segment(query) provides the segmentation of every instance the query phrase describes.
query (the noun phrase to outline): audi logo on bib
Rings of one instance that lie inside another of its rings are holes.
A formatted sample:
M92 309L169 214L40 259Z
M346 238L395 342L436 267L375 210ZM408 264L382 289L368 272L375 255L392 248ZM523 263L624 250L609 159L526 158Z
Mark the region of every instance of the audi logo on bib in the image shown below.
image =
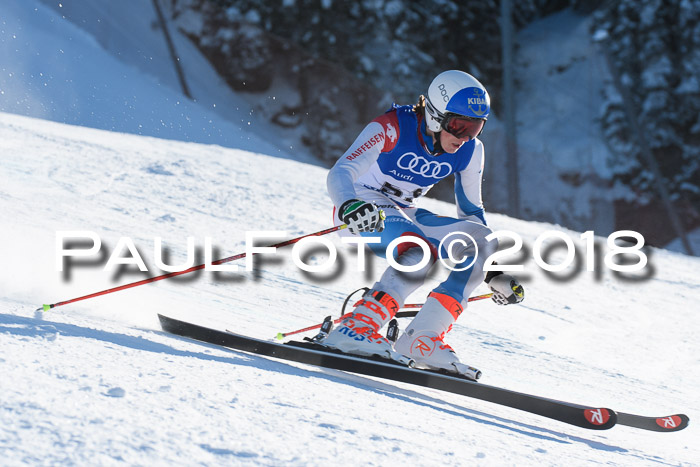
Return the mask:
M448 163L445 162L431 161L412 152L408 152L399 157L397 164L398 168L409 171L414 174L428 178L441 179L452 173L452 166Z

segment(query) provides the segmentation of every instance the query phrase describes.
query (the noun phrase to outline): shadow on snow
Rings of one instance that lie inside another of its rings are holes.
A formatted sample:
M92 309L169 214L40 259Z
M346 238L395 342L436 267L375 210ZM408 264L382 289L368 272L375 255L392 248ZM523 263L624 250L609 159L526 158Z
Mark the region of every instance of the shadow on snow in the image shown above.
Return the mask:
M374 391L383 395L482 424L495 427L542 440L565 444L579 442L598 450L618 452L628 452L623 448L520 422L471 409L465 408L413 390L403 389L391 384L336 370L322 368L304 369L268 358L165 333L149 330L179 341L195 343L208 348L230 352L236 357L219 356L177 349L169 345L156 342L140 337L88 328L72 324L53 322L7 314L0 314L0 333L8 333L13 335L37 338L50 338L56 335L94 339L137 350L166 354L179 357L191 357L209 361L253 367L278 373L311 378L321 378L329 381L348 384L359 389Z

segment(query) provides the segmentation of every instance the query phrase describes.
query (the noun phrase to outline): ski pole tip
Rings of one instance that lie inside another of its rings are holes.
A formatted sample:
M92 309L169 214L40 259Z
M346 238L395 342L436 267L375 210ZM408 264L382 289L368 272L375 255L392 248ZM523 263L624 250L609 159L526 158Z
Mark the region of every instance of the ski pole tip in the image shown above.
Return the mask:
M278 331L277 337L276 335L277 340L281 340L285 337L283 333L279 332Z
M44 311L49 311L51 307L51 305L47 304L43 304L43 305L35 310L35 312Z

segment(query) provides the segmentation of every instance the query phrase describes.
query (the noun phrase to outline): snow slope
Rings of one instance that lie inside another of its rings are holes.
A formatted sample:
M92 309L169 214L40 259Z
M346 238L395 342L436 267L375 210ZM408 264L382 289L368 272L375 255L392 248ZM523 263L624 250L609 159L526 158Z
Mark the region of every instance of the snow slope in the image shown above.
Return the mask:
M623 281L604 268L599 257L596 272L565 271L571 278L558 281L544 274L530 258L535 239L547 230L562 230L577 242L579 259L586 253L578 233L492 214L488 219L494 229L518 232L525 242L523 283L528 297L522 306L499 307L488 300L471 304L447 339L465 361L483 370L485 383L556 398L650 415L686 412L692 425L683 432L664 435L617 427L607 432L591 432L498 406L429 390L233 352L165 335L158 328L156 312L262 338L316 323L329 313L335 315L348 292L372 283L382 269L382 261L370 259L369 273L356 272L355 258L331 235L345 265L331 274L304 275L294 266L288 249L258 261L258 273L197 273L39 312L35 308L144 278L135 268L102 270L122 237L131 238L154 276L154 237L161 237L174 265L186 260L186 237L193 236L200 253L206 236L212 238L217 259L243 251L246 231L284 230L291 237L327 228L332 221L323 168L288 160L287 142L258 128L245 103L203 77L212 71L201 65L201 82L190 82L199 102L187 102L177 91L167 65L144 69L136 61L160 55L157 32L118 30L122 13L105 1L82 3L86 9L109 8L103 36L65 21L60 10L77 2L4 1L0 10L0 360L0 465L226 465L417 464L481 465L698 464L697 427L700 379L698 341L699 259L652 249L647 280ZM92 231L102 239L102 256L57 271L57 231ZM130 2L141 26L154 16L147 2ZM137 31L141 56L130 55L117 47ZM419 302L445 273L440 270L410 301ZM452 206L426 199L422 205L451 216ZM197 55L179 42L180 52L190 63ZM309 252L309 262L323 263L326 254ZM556 263L563 256L556 250L549 262Z
M122 4L100 0L94 1L10 0L4 2L0 14L0 111L107 130L262 151L275 156L313 162L313 157L295 143L299 139L276 130L273 135L254 113L249 102L232 92L191 43L175 30L171 31L181 61L187 68L186 77L194 102L182 94L161 30L156 27L156 15L151 1Z
M564 281L551 280L524 254L526 299L522 306L499 307L488 300L471 304L447 339L465 361L482 369L486 383L556 398L650 415L686 412L692 420L688 430L672 434L647 433L620 426L606 432L592 432L495 405L426 389L248 355L165 335L158 330L156 312L263 338L318 322L328 313L337 314L346 293L372 282L382 269L381 261L371 261L369 273L356 272L353 256L331 237L346 265L334 274L305 276L293 264L288 249L259 261L258 272L201 273L192 278L172 279L55 308L47 313L33 311L43 303L54 303L145 277L132 269L121 275L102 270L106 259L70 269L68 277L56 270L56 231L65 230L94 231L111 255L120 237L131 237L153 275L153 238L159 235L172 253L169 264L184 262L186 236L194 236L198 246L210 235L220 258L243 251L246 231L283 230L291 237L330 226L330 203L324 191L324 168L239 150L89 129L0 113L0 211L3 219L0 282L0 454L3 464L153 465L288 465L357 464L476 465L697 464L700 456L697 440L700 319L695 309L700 295L700 260L661 250L651 250L648 280L623 282L601 266L596 273L581 271ZM536 237L558 227L490 215L492 227L521 233L529 253ZM420 301L445 271L440 270L411 300ZM427 199L425 206L450 215L451 206ZM324 263L326 254L312 251L309 263ZM577 233L564 230L582 247Z

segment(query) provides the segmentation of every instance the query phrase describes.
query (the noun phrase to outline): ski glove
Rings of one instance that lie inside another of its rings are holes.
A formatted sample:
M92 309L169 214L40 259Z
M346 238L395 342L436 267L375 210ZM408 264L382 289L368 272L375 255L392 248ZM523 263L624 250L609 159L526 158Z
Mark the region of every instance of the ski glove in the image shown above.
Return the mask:
M349 231L353 234L358 234L362 232L380 232L384 230L384 224L385 214L375 204L356 199L350 199L342 204L338 211L338 215L341 221L346 224Z
M493 293L492 298L493 301L500 305L514 304L522 302L524 298L524 290L521 284L513 277L502 272L489 272L486 277L485 281Z

